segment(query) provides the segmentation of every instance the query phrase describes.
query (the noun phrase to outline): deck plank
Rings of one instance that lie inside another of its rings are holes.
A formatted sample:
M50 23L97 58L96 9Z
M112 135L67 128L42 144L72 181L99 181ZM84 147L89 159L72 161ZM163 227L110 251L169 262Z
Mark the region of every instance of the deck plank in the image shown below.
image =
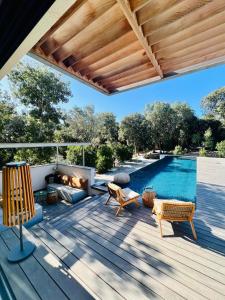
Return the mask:
M28 300L32 299L35 300L39 300L41 299L29 280L26 275L18 264L9 264L7 260L7 256L9 250L5 243L1 232L0 237L0 247L1 251L0 258L0 264L5 275L8 281L16 299L19 300Z
M58 285L68 298L71 299L75 296L81 300L89 300L94 299L94 295L87 288L81 280L73 273L71 271L63 262L54 255L50 249L46 247L41 241L33 236L30 232L26 231L26 238L36 244L37 248L33 255L36 259L41 265L44 269ZM17 228L12 229L18 237L19 236L19 232ZM67 253L62 251L59 254L64 255Z
M39 295L41 299L46 300L52 299L57 300L64 300L68 299L64 293L53 280L34 257L32 254L30 257L29 257L25 260L19 263L20 266L35 289ZM9 248L11 248L20 242L19 241L19 240L12 230L7 230L2 233L2 236L5 242Z
M62 251L58 251L59 247L66 249L59 241L59 238L62 234L54 229L47 229L50 231L51 235L46 231L40 227L35 227L32 231L46 246L51 248L51 249L61 260L66 266L70 268L73 273L77 274L78 277L85 282L85 284L96 294L96 298L105 299L116 299L120 300L123 298L113 289L93 271L76 256L73 251L73 245L71 245L71 241L64 237L63 238L64 242L71 246L67 246L71 250L67 255L61 256ZM55 248L52 248L52 244L48 242L54 235L56 239L54 243L59 245Z
M170 286L176 290L179 285L177 282L183 284L181 292L183 295L183 288L186 289L186 287L191 287L192 290L197 291L203 296L206 297L210 296L212 299L215 295L216 291L209 288L205 284L209 278L197 272L193 275L194 270L182 264L177 263L175 260L171 259L167 256L161 254L160 252L156 253L143 246L141 248L139 242L130 241L126 240L126 241L121 240L116 236L117 234L115 231L110 233L110 234L104 231L102 226L99 227L99 224L94 223L83 220L74 226L75 229L85 233L87 236L96 241L114 253L118 253L120 256L121 249L129 253L137 258L135 261L139 262L135 266L140 266L144 262L155 269L154 272L156 275L156 279L160 281L163 277L161 273L165 273L172 278L173 282ZM188 289L188 294L193 296L193 294L197 295ZM203 282L199 282L199 276L201 276ZM192 276L189 275L191 272ZM147 268L145 264L145 269ZM147 272L149 274L152 272ZM152 254L154 254L154 258Z

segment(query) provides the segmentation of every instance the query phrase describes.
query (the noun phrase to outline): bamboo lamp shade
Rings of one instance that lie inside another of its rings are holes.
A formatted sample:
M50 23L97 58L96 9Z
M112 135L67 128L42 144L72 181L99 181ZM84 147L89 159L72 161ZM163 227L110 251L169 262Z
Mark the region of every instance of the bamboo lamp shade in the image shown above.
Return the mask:
M3 224L10 227L23 224L32 218L35 214L34 197L32 188L30 170L30 166L24 162L14 162L12 163L8 163L3 169Z

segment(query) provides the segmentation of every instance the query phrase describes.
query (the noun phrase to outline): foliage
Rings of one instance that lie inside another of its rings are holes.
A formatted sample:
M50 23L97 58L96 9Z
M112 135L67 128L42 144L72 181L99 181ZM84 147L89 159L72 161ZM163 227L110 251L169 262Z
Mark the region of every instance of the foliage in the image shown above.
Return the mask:
M203 157L207 156L207 152L205 148L204 147L200 149L199 152L199 156Z
M94 139L95 144L99 145L108 142L106 143L111 143L117 141L118 139L118 124L117 124L115 115L112 113L101 113L96 116L96 118L97 130L95 140Z
M127 160L131 160L133 156L133 148L132 146L128 146L120 143L114 143L116 144L112 145L113 154L114 158L118 160L119 162L123 162Z
M47 68L36 67L29 65L21 64L9 74L8 78L11 84L14 96L24 105L24 111L23 115L15 117L9 128L6 128L9 135L16 127L17 131L17 136L14 132L13 137L18 142L52 142L54 139L55 131L59 128L64 116L58 104L68 102L71 92L68 84L61 80L61 78ZM24 149L18 150L14 158L17 159L25 159L31 163L39 163L50 162L54 153L54 148L48 148L42 149Z
M99 173L103 173L109 170L113 167L113 153L110 147L106 145L100 145L97 151L97 159L96 168Z
M192 135L191 142L194 147L197 147L201 145L202 139L201 135L198 131L197 133L195 133Z
M138 113L137 113L129 115L122 120L120 125L119 134L120 140L125 142L129 145L130 145L134 146L135 152L146 149L147 148L151 146L151 138L149 124L143 115Z
M209 150L213 150L214 146L214 142L212 134L212 131L210 127L205 131L204 136L204 144L205 148Z
M54 148L42 148L44 149L36 148L38 149L30 148L24 148L26 149L21 149L17 150L15 155L14 156L14 160L17 161L25 161L32 165L38 164L51 163L54 155L56 154Z
M67 152L67 159L71 164L82 165L83 163L83 147L81 146L69 146ZM96 147L90 146L88 146L84 148L85 154L85 166L94 167L95 167L96 163L96 155L97 151Z
M191 135L193 131L193 128L195 124L197 118L195 116L193 111L187 103L177 102L173 104L172 103L171 107L175 113L176 119L175 142L180 145L184 148L190 146L191 142Z
M61 111L57 105L60 103L65 103L69 101L69 97L72 95L68 84L61 80L61 78L47 68L38 67L32 66L28 64L20 64L16 69L12 70L8 77L12 86L13 92L16 98L20 100L22 104L24 104L29 112L30 116L34 117L44 123L51 121L56 124L59 124L61 117Z
M220 157L225 158L225 140L222 141L216 144L216 149L218 152L218 157Z
M168 103L160 102L155 102L154 104L150 104L146 106L145 113L146 119L149 121L152 135L153 142L156 148L160 149L161 150L170 150L173 146L173 140L176 130L176 117L173 110L169 104Z
M66 117L65 126L58 134L58 140L68 142L90 142L95 138L96 134L96 119L95 115L94 108L93 106L87 106L83 108L81 108L77 106L76 106L68 112Z
M179 145L177 145L173 151L173 154L176 155L182 155L184 152L181 146Z
M202 106L206 114L212 115L219 119L220 120L225 124L225 87L224 87L214 91L202 99Z

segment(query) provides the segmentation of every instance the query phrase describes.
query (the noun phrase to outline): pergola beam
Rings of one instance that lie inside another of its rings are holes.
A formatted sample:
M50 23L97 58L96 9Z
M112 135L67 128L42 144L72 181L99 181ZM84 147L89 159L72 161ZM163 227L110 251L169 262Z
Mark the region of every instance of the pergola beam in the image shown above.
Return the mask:
M132 12L130 5L127 0L117 0L118 4L119 4L121 9L126 17L129 23L137 37L145 51L152 64L157 72L162 79L163 77L163 73L160 66L157 61L153 52L152 51L151 47L149 46L145 36L144 36L141 28L138 24L135 14L135 13Z

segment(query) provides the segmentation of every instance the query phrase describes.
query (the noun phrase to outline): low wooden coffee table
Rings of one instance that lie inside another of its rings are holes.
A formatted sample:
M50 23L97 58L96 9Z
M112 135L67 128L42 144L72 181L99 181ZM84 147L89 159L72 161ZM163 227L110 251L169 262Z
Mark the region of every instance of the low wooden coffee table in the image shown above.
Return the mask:
M156 194L155 191L151 190L145 190L142 195L142 199L144 206L151 208L153 208L154 204L154 198L156 198Z

